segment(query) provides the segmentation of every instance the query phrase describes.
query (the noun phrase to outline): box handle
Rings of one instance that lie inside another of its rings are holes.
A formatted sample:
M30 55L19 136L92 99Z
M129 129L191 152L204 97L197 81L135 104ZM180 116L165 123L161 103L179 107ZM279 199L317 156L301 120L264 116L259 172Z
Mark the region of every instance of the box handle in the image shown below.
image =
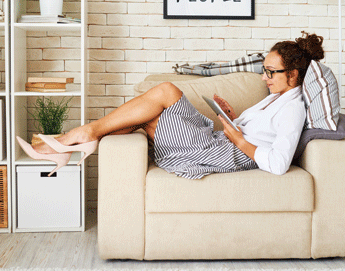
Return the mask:
M51 172L41 172L41 177L49 177L48 174ZM57 172L54 172L50 177L57 177Z

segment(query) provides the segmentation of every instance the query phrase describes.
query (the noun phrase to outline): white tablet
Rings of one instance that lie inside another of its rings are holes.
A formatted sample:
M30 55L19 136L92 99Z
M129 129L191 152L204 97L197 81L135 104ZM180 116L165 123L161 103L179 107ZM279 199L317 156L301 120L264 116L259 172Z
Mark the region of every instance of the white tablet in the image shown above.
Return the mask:
M202 96L203 98L206 102L217 115L221 114L220 115L236 130L239 131L239 130L236 126L232 121L221 108L217 102L212 99L210 99L204 96Z

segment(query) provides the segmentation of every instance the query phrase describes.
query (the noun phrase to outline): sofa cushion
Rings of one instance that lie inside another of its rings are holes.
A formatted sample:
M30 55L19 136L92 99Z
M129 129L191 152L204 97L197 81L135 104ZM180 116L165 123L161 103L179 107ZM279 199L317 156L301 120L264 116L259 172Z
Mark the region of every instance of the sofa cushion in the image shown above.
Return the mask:
M312 60L308 68L302 87L303 96L307 111L307 117L305 125L307 129L317 128L331 130L336 130L339 117L340 107L338 86L337 81L331 69L323 64L319 62Z
M188 75L168 75L164 74L151 76L145 81L141 82L134 87L135 94L138 95L143 93L155 86L163 82L170 81L179 88L200 113L211 119L215 122L215 130L221 130L223 126L215 114L202 98L202 95L211 98L216 94L229 102L238 116L246 109L257 103L266 97L269 93L267 86L261 79L261 75L249 72L238 72L240 73L235 73L210 77L204 77ZM196 79L188 80L191 78L198 78Z
M146 212L160 212L164 213L175 212L266 212L313 211L314 203L313 178L309 173L298 167L292 165L286 174L278 176L257 169L253 170L231 173L213 174L205 177L201 180L191 180L175 176L153 165L150 165L146 180L146 193L145 197L146 203Z

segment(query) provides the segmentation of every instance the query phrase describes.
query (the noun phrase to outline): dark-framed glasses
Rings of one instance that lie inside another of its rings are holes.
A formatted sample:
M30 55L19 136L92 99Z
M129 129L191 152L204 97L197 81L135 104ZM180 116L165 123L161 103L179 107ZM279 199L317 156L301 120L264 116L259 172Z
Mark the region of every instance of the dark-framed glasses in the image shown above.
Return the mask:
M286 71L285 69L283 70L272 70L266 69L263 65L263 72L266 73L267 77L270 79L272 79L274 73L282 73Z

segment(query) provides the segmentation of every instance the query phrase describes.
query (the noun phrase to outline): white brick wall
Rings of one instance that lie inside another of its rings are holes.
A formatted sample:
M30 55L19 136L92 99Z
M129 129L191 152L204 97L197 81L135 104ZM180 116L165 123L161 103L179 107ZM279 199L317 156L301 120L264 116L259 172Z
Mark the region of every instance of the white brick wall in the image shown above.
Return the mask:
M89 0L88 62L89 76L89 102L88 115L90 120L98 119L133 97L133 85L142 80L149 74L174 72L171 67L177 63L223 62L235 59L246 54L270 49L273 44L282 40L293 40L301 35L302 30L324 36L326 55L324 62L331 67L338 77L338 17L338 0L255 0L256 20L163 20L163 0ZM46 71L63 70L79 80L77 70L79 56L75 50L80 45L74 33L51 32L29 32L27 40L28 69L34 74ZM97 183L97 154L89 159L88 199L89 206L96 207ZM80 0L64 0L64 11L71 16L77 16L80 9ZM38 0L27 1L28 12L38 12ZM70 127L78 122L71 121L66 127ZM345 85L345 76L341 79ZM345 29L342 34L345 38ZM345 6L342 13L345 14Z

